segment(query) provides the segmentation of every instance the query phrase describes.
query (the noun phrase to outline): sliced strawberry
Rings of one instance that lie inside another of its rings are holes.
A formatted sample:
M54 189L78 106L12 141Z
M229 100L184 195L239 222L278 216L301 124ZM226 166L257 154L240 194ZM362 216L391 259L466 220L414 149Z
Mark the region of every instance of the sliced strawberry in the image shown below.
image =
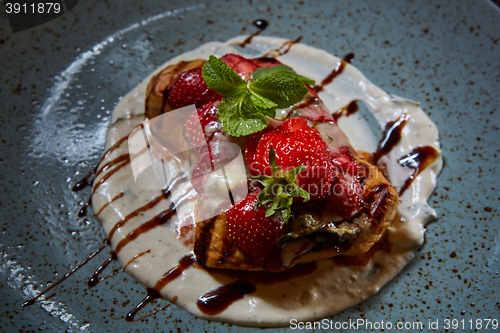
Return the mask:
M322 139L321 135L317 130L310 127L305 119L298 117L297 118L293 118L287 121L282 125L281 130L282 133L292 133L292 132L301 130L305 132L309 136L313 136L315 140L319 140L322 141Z
M264 267L268 260L278 248L278 240L282 233L282 224L280 215L265 217L266 207L262 205L256 209L253 208L257 202L258 190L250 193L239 203L231 208L227 213L226 224L227 230L235 245L244 252L248 259L260 267Z
M272 172L269 160L269 152L272 146L276 155L277 165L282 168L284 172L291 170L301 165L305 166L305 170L298 174L297 180L298 186L310 194L311 199L317 198L321 198L327 195L330 186L333 179L333 164L330 158L328 150L320 134L316 129L310 128L306 120L301 118L293 118L271 132L264 134L260 140L256 149L254 149L255 142L251 140L247 146L247 153L250 155L254 150L255 152L253 156L246 156L252 175L257 176L265 175L272 176Z
M181 74L173 84L168 91L168 100L170 104L174 109L193 104L195 104L198 109L207 103L222 99L222 96L208 88L202 76L201 68L195 68Z
M308 92L303 101L297 104L297 106L300 110L301 117L313 122L324 122L328 123L337 124L334 118L319 97L314 89L307 85Z
M245 79L249 79L254 70L260 67L255 64L255 63L239 55L233 54L227 54L220 58L223 61L237 73Z

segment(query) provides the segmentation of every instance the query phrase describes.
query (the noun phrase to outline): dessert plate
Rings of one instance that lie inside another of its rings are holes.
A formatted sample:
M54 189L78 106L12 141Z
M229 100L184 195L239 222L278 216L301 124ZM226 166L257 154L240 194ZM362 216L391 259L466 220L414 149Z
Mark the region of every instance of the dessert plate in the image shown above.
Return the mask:
M98 161L102 153L111 112L117 102L155 68L168 59L212 40L224 41L236 35L254 33L253 19L266 19L270 24L262 34L292 39L302 36L302 41L342 57L354 52L354 64L373 82L389 93L416 99L439 128L445 165L430 203L436 210L440 220L427 226L426 241L410 264L375 296L330 318L335 324L362 319L374 322L420 322L426 327L439 320L439 329L446 329L444 319L473 320L499 319L496 290L500 236L498 228L499 184L495 160L498 153L497 134L500 123L496 94L500 69L495 61L499 51L499 9L489 2L438 1L431 4L405 4L395 1L386 1L374 7L368 2L352 4L336 1L323 4L321 13L314 7L301 2L223 2L173 1L163 5L145 4L139 9L135 2L127 1L117 8L94 0L80 4L64 17L28 31L12 34L5 18L0 39L2 74L2 106L0 138L1 222L0 247L2 251L0 296L3 301L1 325L6 331L65 331L112 332L121 331L158 332L173 330L248 331L253 329L197 319L174 305L139 322L126 322L124 316L145 297L146 290L125 273L119 273L89 289L86 281L109 256L106 249L49 293L47 299L28 307L21 307L22 303L75 267L101 246L105 236L98 221L91 217L79 217L78 213L88 199L88 192L71 192L72 188ZM121 267L113 261L101 275L111 275ZM149 309L168 306L168 301L159 299Z

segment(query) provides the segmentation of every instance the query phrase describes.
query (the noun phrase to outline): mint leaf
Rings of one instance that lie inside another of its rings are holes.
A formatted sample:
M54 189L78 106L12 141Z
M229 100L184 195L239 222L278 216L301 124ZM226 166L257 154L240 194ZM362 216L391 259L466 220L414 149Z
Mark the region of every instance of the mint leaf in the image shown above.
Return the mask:
M250 97L254 105L259 108L266 109L273 109L273 112L277 105L277 104L261 95L254 92L255 91L249 90Z
M227 134L237 137L244 136L257 132L267 127L270 124L263 114L256 110L248 94L246 93L241 93L235 96L224 97L219 107L219 119L222 124L223 129L225 130Z
M276 116L276 110L277 104L270 100L248 89L246 93L250 95L249 96L255 108L258 112L271 118L275 118Z
M308 91L308 90L301 80L291 75L280 73L275 73L277 74L263 76L253 81L248 87L248 89L272 101L277 104L279 108L285 108L296 103L300 102Z
M315 81L306 77L297 74L289 67L285 65L279 65L273 67L263 68L259 68L252 73L252 78L255 80L262 78L266 76L278 74L283 74L292 76L299 79L305 84L311 85L311 86L315 84Z
M246 81L244 80L232 69L223 61L211 54L209 58L204 64L202 70L202 75L208 87L218 93L224 96L233 96L242 92L245 91L246 85Z
M266 109L260 108L254 105L255 109L260 113L264 115L274 119L276 116L276 108L274 107L275 108Z

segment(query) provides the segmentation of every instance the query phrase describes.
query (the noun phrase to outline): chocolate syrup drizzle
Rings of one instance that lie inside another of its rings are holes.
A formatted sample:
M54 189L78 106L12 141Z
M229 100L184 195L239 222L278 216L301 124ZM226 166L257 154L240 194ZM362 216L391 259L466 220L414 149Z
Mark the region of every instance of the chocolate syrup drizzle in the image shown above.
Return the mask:
M267 21L263 19L258 19L252 22L252 23L258 30L254 33L249 36L240 44L239 45L240 47L244 47L248 44L250 44L253 38L253 37L258 35L267 28L269 24L268 21Z
M117 200L124 196L124 192L120 192L120 193L105 204L101 207L97 213L95 213L95 216L97 216L107 207L112 203Z
M95 191L109 178L123 167L139 156L147 151L147 147L132 155L126 154L122 154L98 169L98 167L105 157L109 155L114 150L120 146L128 136L127 136L117 141L103 156L95 168L88 173L83 179L76 183L72 190L77 191L83 190L86 187L91 185L100 174L115 166L117 167L100 179L94 186L88 201L84 205L78 212L78 217L83 217L87 215L87 211L92 202L91 198ZM113 200L104 205L99 212L100 213L104 207L110 204L114 199ZM92 180L88 180L93 176L94 176ZM123 196L123 193L119 196L119 197Z
M95 169L85 176L83 180L79 182L73 187L73 191L79 191L88 186L92 184L93 180L102 172L115 165L117 167L111 171L101 178L93 188L89 199L79 211L78 213L78 217L83 217L87 215L88 208L92 203L92 196L97 188L98 188L108 179L122 167L130 162L130 158L128 154L120 156L114 160L108 163L102 168L96 172L96 169ZM92 181L89 181L89 176L95 175Z
M334 113L332 115L336 122L340 117L345 116L349 117L351 115L355 113L359 110L359 105L358 107L357 101L353 101L349 103L349 104L338 110Z
M148 249L147 250L140 253L136 255L131 259L127 262L127 264L123 267L123 271L124 270L132 263L139 258L146 254L150 253L151 251L152 250Z
M98 277L106 267L112 262L117 260L117 256L115 252L111 250L111 254L109 258L100 265L88 281L87 284L88 287L91 288L98 284L100 282L119 273L122 270L116 270L110 275L103 278Z
M344 57L344 59L339 61L333 68L329 75L323 79L321 83L310 88L315 92L317 93L323 90L325 85L330 83L338 76L342 73L346 65L351 62L354 57L354 53L350 53ZM354 113L358 111L359 108L356 101L352 101L352 102L332 114L332 116L336 122L343 115L349 116ZM311 92L306 96L305 100L296 105L297 108L304 108L314 103L319 102L317 98L311 96ZM293 111L293 107L287 116L288 118ZM331 121L331 119L326 119L323 121Z
M435 161L439 155L439 153L436 149L431 146L422 146L414 148L411 152L404 156L399 159L398 161L402 166L407 167L414 169L413 173L410 175L401 188L398 195L402 195L410 186L418 175Z
M158 280L153 288L147 288L147 295L133 310L128 313L126 317L126 321L135 321L135 315L143 308L150 303L155 299L162 297L160 291L169 283L182 274L183 271L195 264L195 258L193 254L191 254L183 257L176 266L167 272ZM145 319L144 318L167 308L170 304L166 306L156 310L152 313L148 315L137 320ZM173 301L175 302L175 297Z
M82 190L87 187L92 185L93 180L89 182L89 178L93 176L97 171L100 164L107 156L121 145L126 139L127 141L128 136L125 136L120 139L107 150L105 154L104 154L96 165L96 167L87 174L83 179L76 183L72 189L74 191L78 191Z
M93 181L97 175L103 171L102 169L98 171L98 168L100 164L107 156L121 145L129 136L125 136L120 139L114 144L109 148L96 165L94 169L84 176L80 181L76 183L72 189L75 192L83 190L87 187L92 186ZM78 213L78 217L83 217L87 215L87 211L89 206L91 205L92 200L91 202L92 194L89 199L79 211ZM93 193L94 189L92 192Z
M91 200L89 199L82 207L77 213L78 217L83 217L87 215L87 210L88 208L91 204Z
M279 56L281 56L285 54L290 50L292 46L300 42L303 36L299 36L297 39L288 41L284 43L278 48L270 50L264 54L263 58L268 57L275 58Z
M170 303L163 307L159 309L157 309L151 313L140 318L136 319L135 318L136 314L148 304L153 302L155 299L162 298L161 294L157 291L151 288L146 288L147 292L147 294L145 298L132 310L126 315L125 320L130 322L134 321L138 321L150 316L169 307Z
M414 148L410 153L398 159L400 165L414 169L413 173L408 177L399 191L400 196L407 190L418 175L435 161L439 155L439 152L434 148L430 146L422 146ZM377 150L373 154L373 163L377 164L381 157L390 153L395 146L400 142L403 128L404 128L411 116L403 113L399 118L386 124L382 138L378 144Z
M313 91L319 92L323 90L324 86L328 85L330 83L338 76L343 72L346 66L347 65L352 62L352 61L354 57L354 53L349 53L341 60L337 62L328 76L324 78L320 84L313 87Z
M348 63L352 63L354 58L355 58L355 54L351 52L344 56L343 60Z
M197 304L198 308L204 313L208 315L215 315L220 313L227 309L231 304L240 299L246 294L255 292L256 288L254 285L249 282L244 280L241 280L230 283L208 292L198 298Z
M315 86L311 88L317 93L323 90L324 86L325 86L330 83L338 76L342 73L348 63L348 62L344 60L341 60L337 62L337 63L333 68L329 75L323 79L321 83L319 85L315 85Z
M131 213L124 217L121 221L117 222L114 226L110 231L108 237L111 239L117 230L125 225L128 221L137 216L145 212L154 207L159 203L165 199L169 199L170 197L170 192L168 192L164 191L162 194L150 201L146 204L135 210Z
M106 173L103 177L100 178L98 182L94 185L91 193L91 197L99 187L104 183L114 174L118 171L124 166L130 163L130 155L126 153L126 156L123 155L110 162L106 165L103 168L110 164L109 168L110 167L115 166L115 168ZM125 156L122 158L120 157ZM97 173L96 176L97 178Z
M399 142L401 138L402 131L410 117L406 114L402 114L397 120L386 123L382 138L379 142L376 152L373 155L373 161L376 165L381 157L389 153Z
M28 306L36 303L39 299L41 297L46 294L55 287L60 284L86 264L94 257L105 249L111 242L105 238L103 246L91 254L83 261L53 284L44 290L34 298L31 299L23 303L22 306ZM83 177L80 181L76 183L72 189L74 191L80 191L92 185L93 180L90 180L91 177L101 172L98 168L101 162L126 141L128 137L128 135L121 138L110 147L103 155L97 164L96 167ZM116 260L116 254L112 252L111 257L102 264L88 281L88 286L92 287L100 281L104 279L99 279L99 274L108 266L111 261ZM85 216L87 212L87 208L91 205L91 195L89 201L82 207L78 213L79 217ZM124 195L122 194L111 200L113 201ZM121 157L120 160L126 160L125 158Z
M132 231L128 234L117 244L114 251L118 254L122 248L141 235L155 228L160 225L164 224L172 218L175 213L174 205L173 202L169 208L161 212L150 220L144 223L140 226Z
M39 294L35 297L27 301L22 304L22 307L31 305L36 303L39 299L41 297L58 285L60 284L91 260L94 257L101 252L109 245L110 245L109 240L106 239L101 247L90 255L89 256L89 257L79 264L74 268L63 276L63 277L47 288L45 289Z
M89 280L88 279L87 285L90 289L96 285L100 282L114 276L123 271L133 262L144 255L151 252L149 249L136 255L131 259L128 262L124 267L120 269L116 269L109 275L101 278L100 275L107 267L110 263L118 260L117 255L115 251L111 251L110 257L103 262L96 270Z
M100 275L110 263L117 260L117 255L124 246L144 233L152 229L169 221L175 213L175 207L172 202L170 207L135 229L128 234L116 245L115 250L111 252L111 256L98 267L87 283L88 287L92 288L100 282L119 273L135 260L145 254L150 252L149 249L135 256L127 263L123 269L114 271L111 275L101 278ZM115 158L98 169L98 167L101 163L110 153L121 145L128 137L127 135L116 142L103 156L96 167L79 182L75 186L73 190L78 191L92 184L91 177L95 180L102 173L107 172L94 186L90 197L95 193L96 189L104 183L113 175L139 155L147 151L147 147L132 156L128 154L123 154ZM135 316L142 308L156 299L161 297L160 291L171 281L180 275L185 269L194 264L195 260L193 256L183 257L176 267L164 274L160 280L156 283L154 288L147 288L147 296L131 311L126 316L126 321L136 321ZM159 196L146 204L138 208L126 216L113 227L108 236L110 240L115 232L133 218L153 208L162 201L171 199L170 189L178 183L186 180L186 176L181 176L172 181L168 188L162 192ZM122 197L125 193L121 192L107 203L102 206L96 215L99 215L108 205ZM79 216L85 215L87 207L92 203L90 199L87 204L80 210ZM136 320L141 320L164 309L168 308L170 304L168 305ZM94 253L77 268L82 266L98 253ZM105 243L109 246L109 240ZM62 280L55 283L59 284Z

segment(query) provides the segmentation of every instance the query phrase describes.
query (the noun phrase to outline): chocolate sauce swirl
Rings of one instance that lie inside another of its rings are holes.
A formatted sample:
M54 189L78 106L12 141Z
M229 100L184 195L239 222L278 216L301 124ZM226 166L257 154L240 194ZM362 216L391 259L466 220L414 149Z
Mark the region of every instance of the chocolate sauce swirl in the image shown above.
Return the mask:
M401 188L399 192L400 196L408 189L418 175L429 166L437 160L439 153L434 147L430 146L422 146L415 148L409 153L398 160L401 165L407 167L414 169L413 173L410 175Z
M252 293L257 289L254 285L246 281L236 281L213 290L208 292L199 297L197 304L198 308L204 313L208 315L215 315L220 313L227 309L231 304L240 299L246 294Z
M397 120L389 122L385 125L385 127L382 139L379 141L378 146L376 151L373 155L373 160L374 164L377 164L378 160L383 156L387 154L398 144L401 139L401 135L403 129L407 123L409 116L403 113Z

